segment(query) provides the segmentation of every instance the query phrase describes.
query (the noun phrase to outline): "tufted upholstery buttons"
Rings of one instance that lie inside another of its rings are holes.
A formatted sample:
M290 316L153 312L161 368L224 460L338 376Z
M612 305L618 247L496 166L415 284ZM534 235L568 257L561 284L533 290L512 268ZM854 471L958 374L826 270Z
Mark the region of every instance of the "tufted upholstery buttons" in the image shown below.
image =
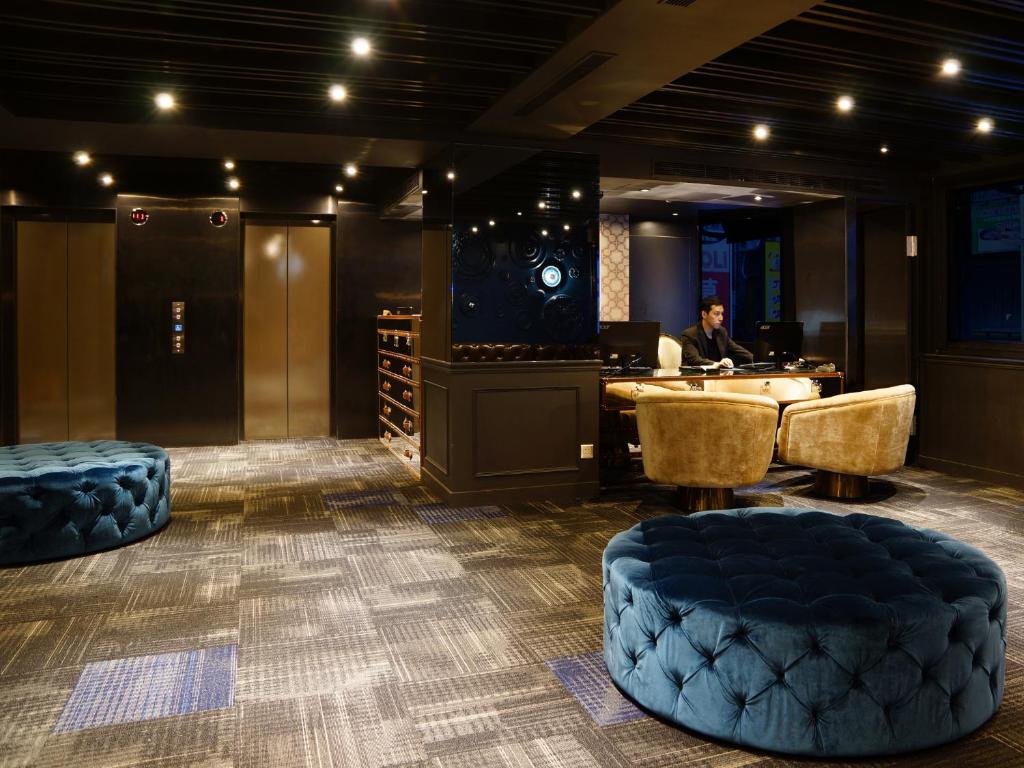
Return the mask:
M862 514L839 516L815 510L756 508L663 517L638 524L610 540L603 557L605 617L616 624L605 632L605 660L611 677L627 695L655 714L712 737L767 750L817 756L862 756L906 752L948 742L977 729L1001 705L1005 667L1006 581L998 567L980 551L936 531L919 530L890 519ZM635 648L644 647L641 665Z
M153 445L115 441L95 441L21 445L0 447L0 564L24 563L86 553L121 545L140 538L162 527L169 519L170 462L164 450Z

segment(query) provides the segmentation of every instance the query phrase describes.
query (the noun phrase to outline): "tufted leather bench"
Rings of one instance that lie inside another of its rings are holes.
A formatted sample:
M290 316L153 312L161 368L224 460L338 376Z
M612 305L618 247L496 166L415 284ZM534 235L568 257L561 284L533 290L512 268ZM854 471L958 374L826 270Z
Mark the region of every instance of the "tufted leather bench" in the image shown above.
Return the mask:
M0 447L0 564L25 563L86 553L119 546L141 538L163 527L170 518L170 461L164 449L149 444L114 441L54 443Z
M900 753L950 742L978 728L996 712L1003 697L1007 616L1006 581L1000 569L982 552L939 532L916 529L894 520L863 514L840 516L819 511L782 508L754 508L654 518L614 536L603 557L605 621L604 656L611 677L626 694L651 712L704 734L751 747L787 753L820 756L859 756Z

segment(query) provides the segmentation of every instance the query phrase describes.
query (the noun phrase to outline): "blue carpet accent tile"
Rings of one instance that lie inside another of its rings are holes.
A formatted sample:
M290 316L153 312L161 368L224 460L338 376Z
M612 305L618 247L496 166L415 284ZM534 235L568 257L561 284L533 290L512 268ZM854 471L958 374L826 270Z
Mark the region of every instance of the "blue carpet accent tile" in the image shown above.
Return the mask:
M580 703L598 726L614 725L644 718L645 714L622 695L613 683L609 675L601 651L588 654L549 660L545 663L563 685Z
M179 652L94 662L86 665L54 728L54 733L67 733L127 722L136 722L229 707L233 706L237 648L236 644Z
M408 501L403 493L392 490L368 490L363 491L340 493L324 493L323 498L327 507L332 510L337 510L384 506L406 505Z
M492 505L461 507L451 507L443 503L434 503L413 506L413 510L425 523L430 524L446 523L497 518L507 516L507 511L498 506Z

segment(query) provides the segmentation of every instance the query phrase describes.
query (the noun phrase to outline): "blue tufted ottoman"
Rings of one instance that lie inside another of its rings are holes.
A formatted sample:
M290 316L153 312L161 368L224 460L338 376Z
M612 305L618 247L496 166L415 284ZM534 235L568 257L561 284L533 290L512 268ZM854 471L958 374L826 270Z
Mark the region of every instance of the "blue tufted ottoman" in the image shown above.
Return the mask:
M170 461L163 448L147 444L112 441L54 443L0 447L0 564L24 563L86 553L118 546L139 539L163 527L170 517Z
M632 699L655 714L709 736L765 750L816 756L851 756L899 753L950 742L980 727L999 707L1003 694L1007 604L1005 579L999 568L980 551L940 533L912 528L895 520L863 514L840 516L818 511L781 508L751 508L682 516L670 515L644 522L611 538L603 557L605 621L604 657L612 679Z

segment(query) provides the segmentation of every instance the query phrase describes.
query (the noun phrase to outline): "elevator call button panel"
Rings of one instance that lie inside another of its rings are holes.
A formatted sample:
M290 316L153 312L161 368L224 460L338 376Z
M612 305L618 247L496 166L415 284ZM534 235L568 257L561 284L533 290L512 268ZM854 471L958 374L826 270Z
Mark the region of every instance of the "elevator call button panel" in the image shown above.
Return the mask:
M185 302L181 301L172 301L171 312L172 318L171 350L172 354L185 354Z

